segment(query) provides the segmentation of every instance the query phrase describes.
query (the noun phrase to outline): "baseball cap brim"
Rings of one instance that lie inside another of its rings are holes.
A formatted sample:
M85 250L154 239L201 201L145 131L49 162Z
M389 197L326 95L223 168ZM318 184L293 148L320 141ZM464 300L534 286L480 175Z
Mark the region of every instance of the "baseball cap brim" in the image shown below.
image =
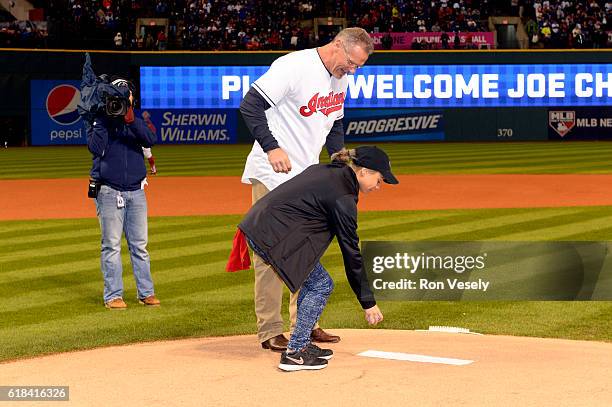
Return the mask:
M399 180L392 174L390 170L388 171L381 172L382 176L383 174L383 179L385 183L392 184L399 184Z

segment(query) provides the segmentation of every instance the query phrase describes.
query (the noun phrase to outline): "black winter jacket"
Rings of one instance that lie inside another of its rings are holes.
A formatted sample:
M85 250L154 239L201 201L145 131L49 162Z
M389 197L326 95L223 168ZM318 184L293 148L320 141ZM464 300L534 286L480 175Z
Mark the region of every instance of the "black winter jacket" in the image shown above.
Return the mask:
M365 309L377 305L367 280L359 247L359 239L357 233L357 207L359 187L355 172L349 167L341 162L324 165L320 164L311 166L297 176L281 185L256 202L239 225L244 234L260 248L269 260L274 269L292 292L296 292L319 261L335 236L338 241L343 257L347 278L361 305Z
M146 168L143 157L142 147L150 147L156 142L156 136L146 125L142 119L136 117L133 123L126 125L122 118L112 119L102 115L95 118L93 123L86 126L88 149L93 155L93 164L91 172L92 177L113 188L120 191L133 191L141 188L141 182L146 176Z

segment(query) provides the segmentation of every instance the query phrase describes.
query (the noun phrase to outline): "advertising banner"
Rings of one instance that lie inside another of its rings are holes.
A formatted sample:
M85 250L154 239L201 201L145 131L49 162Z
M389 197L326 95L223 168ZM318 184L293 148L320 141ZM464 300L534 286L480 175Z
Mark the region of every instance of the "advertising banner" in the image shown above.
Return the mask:
M345 135L345 141L360 142L383 141L440 141L445 139L443 115L443 111L424 111L379 109L375 110L347 109L343 120Z
M424 41L429 44L432 49L442 49L442 43L441 38L443 32L412 32L408 33L392 32L390 35L392 39L392 45L391 50L407 50L412 49L412 45L415 41L420 44ZM460 47L465 48L470 45L477 49L484 47L490 49L495 48L495 37L493 32L459 32L461 33L448 32L449 40L449 47L454 48L455 35L458 35L460 40ZM382 45L382 39L387 33L372 33L369 35L373 38L375 49L384 49Z
M72 80L32 80L30 84L31 90L30 94L31 100L31 145L65 145L86 144L86 138L84 126L77 110L77 105L80 100L80 81Z
M152 124L157 136L157 144L227 144L236 143L237 137L237 111L229 109L148 109L140 109L135 113Z
M509 65L367 65L357 71L355 75L348 75L348 96L345 103L345 108L426 108L495 107L580 106L608 106L612 91L612 64L574 64L534 65L518 64ZM268 66L241 66L161 67L143 66L141 72L142 109L227 109L238 108L251 83L267 71ZM308 105L309 100L304 100L304 106Z
M574 107L563 107L549 108L548 113L548 134L550 140L612 140L612 106L607 107L594 108Z

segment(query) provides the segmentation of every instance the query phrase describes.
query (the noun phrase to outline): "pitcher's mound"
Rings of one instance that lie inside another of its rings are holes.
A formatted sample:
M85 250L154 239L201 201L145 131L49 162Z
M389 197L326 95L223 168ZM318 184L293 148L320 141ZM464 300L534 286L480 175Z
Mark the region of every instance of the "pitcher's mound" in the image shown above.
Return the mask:
M430 406L449 405L489 406L493 405L548 406L571 405L612 406L611 375L612 343L549 339L372 329L356 330L329 330L342 336L342 342L328 346L336 353L327 368L319 371L282 372L277 369L280 354L261 349L255 336L219 337L148 343L83 351L0 364L1 385L66 385L70 387L70 405L81 406L142 405L173 406L276 406L315 405L319 406L400 405ZM357 356L367 350L382 352L374 355L387 356L386 352L400 353L392 356L411 360L396 360ZM447 359L463 361L458 364L447 364Z

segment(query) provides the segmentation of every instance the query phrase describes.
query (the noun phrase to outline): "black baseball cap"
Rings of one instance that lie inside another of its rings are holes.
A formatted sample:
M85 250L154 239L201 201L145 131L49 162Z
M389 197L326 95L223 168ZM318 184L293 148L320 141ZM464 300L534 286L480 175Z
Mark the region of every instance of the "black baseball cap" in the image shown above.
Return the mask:
M391 184L400 184L396 177L392 173L389 158L383 150L375 146L360 146L355 149L356 153L356 158L352 160L356 165L380 172L382 174L384 182Z

